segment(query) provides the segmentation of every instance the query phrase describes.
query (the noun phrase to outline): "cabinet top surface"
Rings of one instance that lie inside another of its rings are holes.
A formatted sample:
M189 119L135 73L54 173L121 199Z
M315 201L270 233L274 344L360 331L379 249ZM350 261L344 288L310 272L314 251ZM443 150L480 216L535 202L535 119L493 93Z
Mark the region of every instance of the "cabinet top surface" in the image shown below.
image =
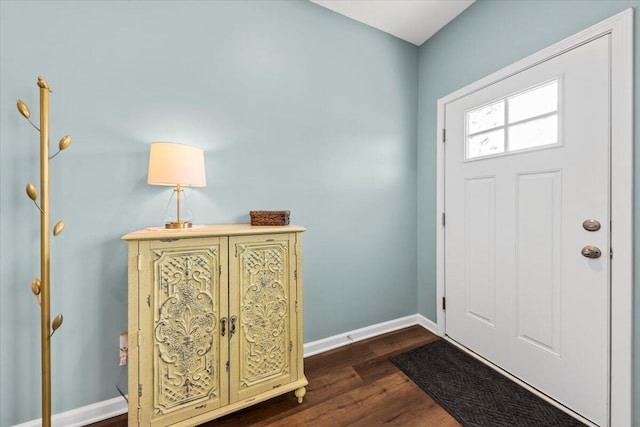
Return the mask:
M216 236L251 235L260 234L269 234L299 232L306 231L303 227L294 225L278 226L253 226L249 224L217 224L215 225L195 225L191 228L187 229L167 229L163 227L150 227L132 232L125 235L120 239L127 240L150 240L172 238L190 238Z

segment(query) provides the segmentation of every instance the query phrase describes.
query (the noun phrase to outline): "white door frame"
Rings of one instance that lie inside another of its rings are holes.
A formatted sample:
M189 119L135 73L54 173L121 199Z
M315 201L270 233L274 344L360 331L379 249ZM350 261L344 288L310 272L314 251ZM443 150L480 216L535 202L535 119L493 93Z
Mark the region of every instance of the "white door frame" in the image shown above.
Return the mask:
M445 202L444 169L445 161L443 143L446 104L488 86L606 34L611 34L611 103L610 107L611 123L610 131L611 143L611 219L613 226L611 232L611 246L613 253L611 268L610 317L610 366L609 426L631 426L633 419L632 370L633 283L633 10L629 8L618 14L502 69L438 100L437 107L437 219L444 213ZM445 295L445 264L444 253L445 245L444 226L439 222L437 228L437 332L443 337L445 333L445 313L440 302Z

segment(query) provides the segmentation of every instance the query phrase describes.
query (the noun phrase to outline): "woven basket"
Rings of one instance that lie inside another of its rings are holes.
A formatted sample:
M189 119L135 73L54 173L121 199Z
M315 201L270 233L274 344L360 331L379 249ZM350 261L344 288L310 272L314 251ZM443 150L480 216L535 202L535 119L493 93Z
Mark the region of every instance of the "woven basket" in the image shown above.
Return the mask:
M289 221L290 211L250 211L251 225L268 225L275 226L288 225Z

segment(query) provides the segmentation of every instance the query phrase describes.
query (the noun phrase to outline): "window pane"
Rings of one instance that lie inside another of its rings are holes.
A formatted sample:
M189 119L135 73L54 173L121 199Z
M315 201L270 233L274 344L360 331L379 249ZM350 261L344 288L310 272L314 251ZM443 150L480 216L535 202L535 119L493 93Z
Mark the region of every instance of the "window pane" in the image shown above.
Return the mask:
M504 125L504 100L472 111L467 113L467 134L473 134L484 130L488 130L496 127Z
M502 153L504 152L504 129L501 129L492 131L470 137L467 138L467 159L468 159Z
M522 120L557 111L558 107L558 80L532 89L526 92L513 96L508 99L508 107L509 123L511 123Z
M558 143L558 116L556 115L534 120L509 127L509 151L515 151L535 147L554 144Z

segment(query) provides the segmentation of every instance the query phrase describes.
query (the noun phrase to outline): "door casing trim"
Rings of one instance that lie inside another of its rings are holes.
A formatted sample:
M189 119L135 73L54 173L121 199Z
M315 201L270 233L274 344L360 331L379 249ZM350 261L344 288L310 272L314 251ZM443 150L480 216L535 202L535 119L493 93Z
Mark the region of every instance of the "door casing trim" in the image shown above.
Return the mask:
M446 104L516 74L604 35L611 34L611 92L610 119L611 198L610 203L612 227L611 234L611 247L614 255L611 263L610 316L610 335L609 415L608 426L631 426L633 421L633 386L632 382L633 344L633 137L633 9L629 8L576 34L539 51L442 98L437 101L437 191L436 216L438 220L436 237L437 241L436 279L437 283L437 331L440 336L445 336L445 313L440 302L445 295L444 227L440 221L441 216L445 211L445 153L443 141Z

